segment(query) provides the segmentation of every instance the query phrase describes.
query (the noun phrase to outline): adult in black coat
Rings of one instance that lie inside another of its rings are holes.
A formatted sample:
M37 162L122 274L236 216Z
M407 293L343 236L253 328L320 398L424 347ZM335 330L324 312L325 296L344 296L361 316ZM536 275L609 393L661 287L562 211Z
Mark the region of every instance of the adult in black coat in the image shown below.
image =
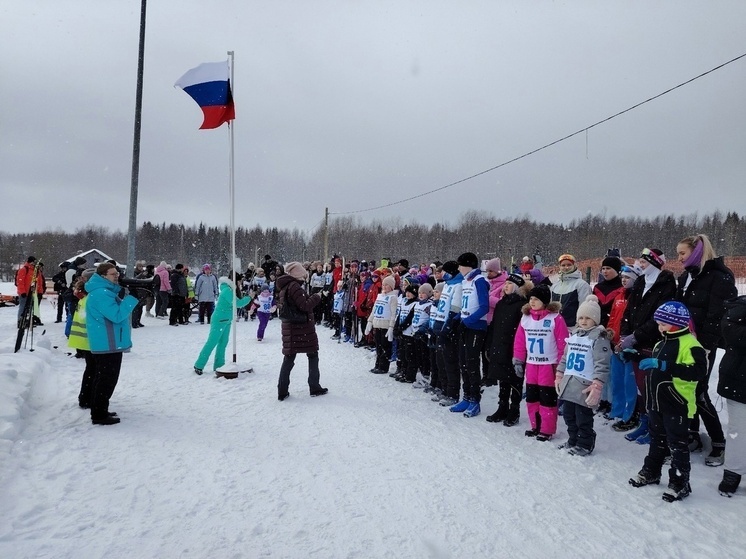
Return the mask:
M719 488L722 495L729 496L736 491L742 476L746 474L746 296L742 296L725 303L725 313L722 320L722 332L725 349L725 354L720 363L717 393L726 399L729 418L730 441L723 479Z
M277 299L278 305L290 305L300 312L306 314L306 320L300 323L285 321L280 313L282 336L282 352L284 357L278 380L278 398L281 402L289 396L290 373L294 365L295 358L298 353L306 353L309 365L308 380L310 396L318 396L326 394L328 390L320 386L319 357L319 348L318 339L315 329L313 310L320 302L320 294L309 295L303 290L307 272L300 262L291 262L285 265L285 274L279 277L276 283Z
M528 294L534 286L533 282L525 280L520 274L510 274L503 285L503 295L495 306L491 327L492 336L489 355L489 367L486 379L499 382L498 408L495 413L487 417L487 421L495 423L502 422L508 426L516 425L520 415L520 403L522 398L523 378L516 375L512 362L514 338L522 316L521 308L528 302Z
M676 290L676 280L670 271L661 269L665 263L665 257L659 249L646 249L642 251L639 261L643 274L634 283L628 295L628 303L620 327L620 341L615 348L618 355L625 350L636 350L640 356L650 357L654 346L662 337L654 317L655 310L662 304L675 298ZM645 372L634 363L635 378L640 395L645 393ZM638 396L637 405L637 412L628 423L633 424L637 422L639 415L645 411L644 399Z
M696 451L703 448L699 433L699 420L700 416L712 441L713 451L707 459L707 465L722 465L724 457L725 439L719 418L708 394L709 382L716 349L723 346L720 324L725 311L724 302L737 296L734 276L731 270L724 265L722 257L717 257L708 236L701 234L683 238L677 245L678 260L684 265L685 270L678 278L677 300L685 304L689 310L697 338L708 353L708 366L706 378L698 382L696 392L697 412L690 425L690 449Z

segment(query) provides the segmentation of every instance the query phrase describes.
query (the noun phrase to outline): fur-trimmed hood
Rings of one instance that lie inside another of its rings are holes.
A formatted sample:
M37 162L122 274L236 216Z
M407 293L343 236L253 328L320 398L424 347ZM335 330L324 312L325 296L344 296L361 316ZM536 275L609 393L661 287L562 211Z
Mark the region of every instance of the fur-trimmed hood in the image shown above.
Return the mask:
M557 301L551 301L545 308L540 311L534 313L534 318L541 318L541 316L552 313L559 313L561 309L561 304ZM521 310L524 315L528 315L531 314L531 309L529 303L526 303Z

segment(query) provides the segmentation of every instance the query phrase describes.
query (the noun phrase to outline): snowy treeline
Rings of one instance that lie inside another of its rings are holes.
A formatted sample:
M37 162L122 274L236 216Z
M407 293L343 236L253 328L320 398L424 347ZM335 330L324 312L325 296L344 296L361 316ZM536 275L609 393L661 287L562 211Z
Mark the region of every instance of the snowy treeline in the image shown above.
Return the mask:
M539 254L544 262L551 263L562 253L571 252L579 259L602 257L608 247L620 247L623 256L637 254L642 247L660 247L672 257L676 243L685 236L703 232L712 239L718 253L727 256L746 255L746 219L734 212L684 216L667 215L653 218L590 216L564 224L533 222L528 214L511 219L499 219L484 211L470 211L461 215L456 224L424 224L413 221L406 223L400 218L369 222L357 217L340 217L330 220L328 244L330 251L351 257L370 259L406 257L412 262L452 258L468 249L483 258L498 256L506 263L523 256ZM29 254L40 256L53 265L87 249L97 248L123 262L127 257L127 233L89 224L70 234L59 230L20 234L0 233L0 279L12 280L12 269ZM210 261L221 269L227 269L230 250L229 228L145 222L139 229L136 242L138 259L154 262L165 260L171 263L182 262L189 265ZM244 266L267 253L280 262L295 260L314 260L324 258L324 231L322 223L313 231L283 230L273 227L239 227L236 233L237 253Z

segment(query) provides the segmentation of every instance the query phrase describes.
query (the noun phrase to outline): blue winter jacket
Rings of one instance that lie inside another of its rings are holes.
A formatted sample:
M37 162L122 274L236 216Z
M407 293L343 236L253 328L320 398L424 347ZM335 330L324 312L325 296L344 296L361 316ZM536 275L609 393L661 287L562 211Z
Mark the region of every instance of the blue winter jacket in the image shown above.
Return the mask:
M92 353L114 353L127 351L132 347L130 324L130 316L132 311L138 303L138 299L129 294L120 300L119 295L121 287L98 274L94 274L85 285L88 293L86 307L86 328Z

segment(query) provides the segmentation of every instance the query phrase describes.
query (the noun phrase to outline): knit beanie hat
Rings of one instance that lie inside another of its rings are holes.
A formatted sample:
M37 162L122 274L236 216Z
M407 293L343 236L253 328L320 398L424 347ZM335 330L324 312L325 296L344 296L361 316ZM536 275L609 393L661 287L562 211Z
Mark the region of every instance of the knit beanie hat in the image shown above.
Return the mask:
M446 262L442 265L442 270L452 276L458 275L458 266L459 264L455 261L451 260Z
M409 285L405 288L405 293L410 293L415 296L416 299L418 292L418 285L414 283L413 283Z
M445 282L438 282L433 289L434 292L442 293L444 289L445 285Z
M501 273L502 271L501 262L499 258L490 259L486 264L485 268L487 272Z
M470 268L475 269L479 267L479 262L477 256L473 253L467 252L462 254L457 258L457 262L459 266L469 267Z
M683 328L688 326L690 319L690 313L686 306L682 303L675 301L669 301L660 306L654 313L654 321Z
M662 251L658 249L652 249L644 248L640 257L657 268L661 269L665 263L666 259Z
M516 286L521 287L525 285L525 281L523 277L522 276L517 274L512 273L508 276L506 281L509 281L515 284Z
M300 262L289 262L284 266L285 273L289 275L298 280L303 280L307 277L307 273L303 266Z
M616 257L607 257L603 259L601 266L604 267L608 267L613 269L619 274L622 267L622 263L620 259Z
M210 264L207 263L202 266L202 270L205 271L211 270L211 268Z
M267 283L263 284L261 288L261 292L268 292L270 291L270 287L269 284L265 284Z
M558 263L560 263L566 260L570 261L573 264L577 263L575 258L572 254L566 253L561 255L558 259Z
M621 275L629 278L633 280L633 281L637 279L642 274L642 270L636 265L632 265L630 266L623 266L622 268Z
M551 293L549 287L543 284L539 284L529 291L529 298L534 297L540 300L546 306L550 303L551 299Z
M587 296L585 300L579 305L576 317L578 320L582 317L586 317L590 318L594 321L595 325L599 325L601 322L601 310L596 296L591 294Z
M428 297L430 297L433 293L433 287L428 283L423 283L419 288L418 294L424 294Z
M395 288L395 279L391 274L383 279L382 283L383 287L388 285L392 290Z

